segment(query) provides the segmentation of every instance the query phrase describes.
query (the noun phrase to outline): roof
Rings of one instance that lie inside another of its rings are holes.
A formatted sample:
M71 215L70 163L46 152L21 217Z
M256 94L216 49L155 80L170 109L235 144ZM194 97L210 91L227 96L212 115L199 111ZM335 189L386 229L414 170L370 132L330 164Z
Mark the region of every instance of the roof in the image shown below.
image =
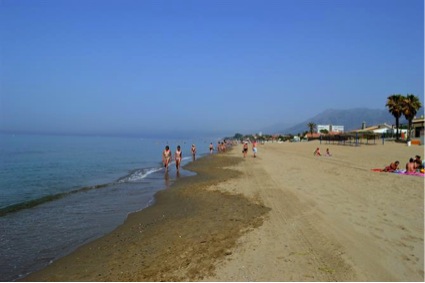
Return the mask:
M413 125L418 124L422 124L423 126L424 122L424 117L419 117L421 118L416 118L412 120L412 123Z
M385 123L377 125L376 125L364 128L365 129L361 129L353 130L353 132L372 132L379 129L390 129L394 128L392 126Z

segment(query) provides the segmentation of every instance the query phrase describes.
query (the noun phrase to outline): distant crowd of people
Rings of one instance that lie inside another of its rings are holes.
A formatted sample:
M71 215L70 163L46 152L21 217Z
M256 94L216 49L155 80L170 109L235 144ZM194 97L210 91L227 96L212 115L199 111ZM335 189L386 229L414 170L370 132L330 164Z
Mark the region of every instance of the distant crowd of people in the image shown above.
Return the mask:
M406 173L414 173L418 172L420 173L424 173L424 169L425 163L421 160L421 156L417 155L416 154L415 158L410 158L408 162L406 163L405 170ZM394 172L400 170L399 166L400 162L398 160L393 162L389 165L387 166L382 170L385 172Z
M174 154L174 158L173 157L170 147L166 144L165 148L162 153L162 159L163 165L167 173L169 165L172 161L174 159L176 168L177 172L179 172L181 166L181 162L183 157L182 151L180 145L178 145ZM213 154L216 149L217 151L218 153L225 152L227 148L233 143L228 141L224 140L222 141L218 141L217 146L217 148L215 148L212 142L211 142L209 146L209 150L210 154ZM196 156L197 150L195 144L192 144L191 149L192 160L194 161L196 160Z

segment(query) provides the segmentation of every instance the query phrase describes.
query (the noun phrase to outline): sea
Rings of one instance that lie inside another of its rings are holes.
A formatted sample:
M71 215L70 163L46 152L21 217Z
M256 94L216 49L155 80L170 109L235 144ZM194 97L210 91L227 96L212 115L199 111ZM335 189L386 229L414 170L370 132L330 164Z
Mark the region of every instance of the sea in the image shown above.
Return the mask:
M193 161L190 150L192 144L196 145L198 159L209 153L209 143L215 144L218 138L175 139L153 138L73 136L26 135L0 134L0 281L14 281L45 267L57 259L70 253L80 246L109 233L124 222L129 213L139 211L155 203L155 192L167 189L175 180L196 174L182 169L177 173L173 162L166 173L162 165L162 152L166 145L170 145L173 155L177 145L181 146L183 154L183 165Z

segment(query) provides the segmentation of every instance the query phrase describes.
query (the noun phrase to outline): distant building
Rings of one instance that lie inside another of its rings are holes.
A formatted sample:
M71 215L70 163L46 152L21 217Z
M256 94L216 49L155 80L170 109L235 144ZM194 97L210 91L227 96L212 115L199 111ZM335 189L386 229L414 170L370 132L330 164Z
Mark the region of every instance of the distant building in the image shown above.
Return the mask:
M397 130L394 126L386 124L386 123L366 127L365 123L363 123L361 129L354 130L353 132L361 133L370 132L376 134L396 134ZM404 138L407 134L407 130L405 129L398 129L398 133Z
M385 123L377 125L369 126L371 127L366 127L365 123L363 123L362 126L362 128L354 131L355 132L372 132L376 134L388 133L392 133L394 130L392 126Z
M320 134L321 130L326 130L330 133L333 132L343 133L344 131L344 126L340 125L317 125L317 130Z
M422 145L424 144L424 118L423 116L420 118L416 118L412 120L412 139L417 140L419 140Z

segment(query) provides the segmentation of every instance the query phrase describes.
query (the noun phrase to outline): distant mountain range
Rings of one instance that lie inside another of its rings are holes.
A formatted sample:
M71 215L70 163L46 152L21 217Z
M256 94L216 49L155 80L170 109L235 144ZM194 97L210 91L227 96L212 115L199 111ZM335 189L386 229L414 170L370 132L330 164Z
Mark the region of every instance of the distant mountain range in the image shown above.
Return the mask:
M345 110L329 109L319 114L300 123L277 131L277 132L286 134L289 133L293 134L302 133L309 130L308 125L311 122L317 125L321 124L326 125L330 124L335 125L343 125L345 131L349 131L361 128L364 121L366 126L370 126L385 123L391 125L395 124L395 118L389 113L388 109L378 109L356 108ZM417 112L417 118L424 114L424 110L423 107ZM405 124L407 123L403 115L400 119L400 123Z

